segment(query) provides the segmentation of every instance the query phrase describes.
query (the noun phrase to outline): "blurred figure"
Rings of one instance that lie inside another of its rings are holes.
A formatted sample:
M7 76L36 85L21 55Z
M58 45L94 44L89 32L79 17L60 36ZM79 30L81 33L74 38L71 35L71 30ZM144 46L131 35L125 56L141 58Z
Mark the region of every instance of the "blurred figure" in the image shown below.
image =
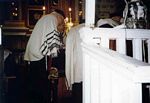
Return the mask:
M140 29L146 29L147 27L147 8L142 1L143 0L125 0L126 3L126 7L125 7L123 15L124 19L124 23L126 27L126 28L133 29L139 28Z
M79 31L83 26L84 28L84 23L82 24L80 24L71 28L67 35L66 42L66 66L65 71L68 84L68 89L71 89L72 90L73 102L76 103L82 103L82 82L83 78L82 77L83 75L82 70L83 72L82 67L83 69L82 57L81 42Z

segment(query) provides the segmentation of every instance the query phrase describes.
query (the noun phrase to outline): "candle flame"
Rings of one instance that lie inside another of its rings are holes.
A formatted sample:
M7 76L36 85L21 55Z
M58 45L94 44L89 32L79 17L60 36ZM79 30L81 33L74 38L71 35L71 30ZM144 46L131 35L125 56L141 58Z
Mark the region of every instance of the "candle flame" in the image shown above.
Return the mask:
M71 10L73 9L69 8L69 12L73 11Z
M45 10L46 9L44 5L42 9Z

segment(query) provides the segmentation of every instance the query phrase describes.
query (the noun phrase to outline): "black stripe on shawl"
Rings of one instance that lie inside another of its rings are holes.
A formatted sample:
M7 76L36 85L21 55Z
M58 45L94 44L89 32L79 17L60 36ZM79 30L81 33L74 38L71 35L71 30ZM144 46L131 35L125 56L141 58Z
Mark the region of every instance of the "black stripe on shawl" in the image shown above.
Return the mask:
M58 34L60 33L58 31L54 30L46 35L46 39L43 44L42 44L40 49L42 49L41 52L42 52L42 54L44 54L44 52L47 52L45 53L47 55L49 51L49 49L51 51L54 47L59 48L61 46L58 43L60 43L59 35ZM46 48L47 48L47 43L49 47L48 47L48 50L46 51ZM57 40L55 42L52 41ZM51 43L52 45L50 45ZM42 48L43 48L43 49Z
M55 34L60 32L57 32L56 30L54 30L46 35L46 37L50 36L46 41L44 41L44 43L42 44L40 49L44 46L45 43L48 43L46 42L47 41L50 39L53 38L54 35L58 36L59 37L59 35ZM53 32L56 32L56 33ZM53 34L51 35L51 34ZM44 51L42 50L42 51ZM54 34L53 33L54 33Z
M59 47L61 46L56 43L53 43L49 48L51 52L54 47L60 48Z
M60 42L60 39L55 38L51 38L53 39L47 41L48 46L49 45L53 43L54 41L59 42Z
M43 53L46 49L47 47L46 42L45 40L40 49L43 47L45 48L43 50L42 48L42 52L41 50L42 54L43 54ZM44 46L45 43L46 46Z
M55 30L53 30L53 31L47 34L46 37L48 36L54 32L57 32L55 33L59 34L59 32Z
M53 36L54 37L47 38L47 43L49 44L53 41L55 40L60 42L60 40L58 36L57 37Z

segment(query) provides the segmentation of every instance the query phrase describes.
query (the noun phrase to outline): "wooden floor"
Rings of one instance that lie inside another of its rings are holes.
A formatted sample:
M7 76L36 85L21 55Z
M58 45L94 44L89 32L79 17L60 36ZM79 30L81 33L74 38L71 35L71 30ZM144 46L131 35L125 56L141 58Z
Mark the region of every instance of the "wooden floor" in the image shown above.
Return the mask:
M16 78L14 78L8 79L6 84L8 84L4 86L6 87L5 90L5 99L4 103L28 103L28 98L27 100L28 95L27 90L27 84L28 86L26 78L23 76L19 78L19 80ZM67 92L66 88L64 88L65 86L64 79L62 78L60 78L59 83L59 87L58 85L59 90L58 93L59 91L58 96L58 103L74 103L73 101L73 97L71 93L72 92Z
M29 103L28 98L28 88L27 90L28 84L28 69L24 67L20 67L17 71L15 76L12 76L5 78L4 87L4 103ZM79 86L79 89L75 84L75 90L74 88L72 95L71 93L67 91L66 86L65 79L64 77L60 77L59 79L58 88L58 102L61 103L78 103L74 101L74 99L82 101L81 98L77 98L75 97L81 96L81 86Z

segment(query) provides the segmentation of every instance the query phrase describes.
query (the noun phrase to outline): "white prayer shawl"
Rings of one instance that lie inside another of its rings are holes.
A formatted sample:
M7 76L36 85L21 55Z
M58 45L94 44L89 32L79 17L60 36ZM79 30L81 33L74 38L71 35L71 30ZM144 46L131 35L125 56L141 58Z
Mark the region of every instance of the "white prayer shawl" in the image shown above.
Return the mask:
M55 13L57 12L53 12L53 13L46 15L42 17L41 18L36 24L30 37L27 45L24 57L24 60L31 61L36 61L41 59L45 56L48 55L57 56L57 51L60 44L59 34L61 33L57 32L57 20L54 14Z
M68 33L67 35L66 42L66 63L65 67L66 65L65 70L66 76L69 88L70 89L72 89L72 84L77 83L83 82L81 81L83 80L82 75L83 71L82 67L83 68L82 58L81 43L80 45L81 41L79 31L80 28L84 26L84 24L81 24L77 26L72 28L71 29Z

